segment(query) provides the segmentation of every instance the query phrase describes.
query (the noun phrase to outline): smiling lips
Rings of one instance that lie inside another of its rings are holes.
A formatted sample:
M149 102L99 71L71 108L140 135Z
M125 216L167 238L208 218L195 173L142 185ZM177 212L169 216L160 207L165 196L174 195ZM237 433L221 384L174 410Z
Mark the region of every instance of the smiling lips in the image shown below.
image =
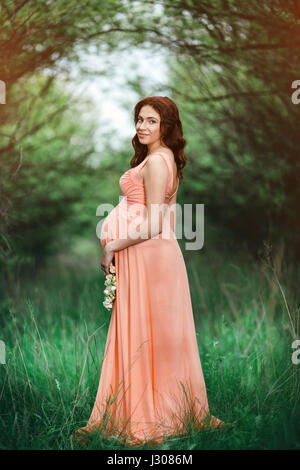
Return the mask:
M148 136L148 134L146 134L138 133L139 136Z

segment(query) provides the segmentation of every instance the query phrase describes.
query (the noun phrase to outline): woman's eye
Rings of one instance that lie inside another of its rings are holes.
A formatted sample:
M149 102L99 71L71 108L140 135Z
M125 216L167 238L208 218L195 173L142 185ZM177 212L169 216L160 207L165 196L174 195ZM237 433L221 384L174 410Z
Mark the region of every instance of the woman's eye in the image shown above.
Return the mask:
M157 122L153 120L150 120L150 122L154 124L155 123ZM138 118L137 121L138 122L142 120L141 118Z

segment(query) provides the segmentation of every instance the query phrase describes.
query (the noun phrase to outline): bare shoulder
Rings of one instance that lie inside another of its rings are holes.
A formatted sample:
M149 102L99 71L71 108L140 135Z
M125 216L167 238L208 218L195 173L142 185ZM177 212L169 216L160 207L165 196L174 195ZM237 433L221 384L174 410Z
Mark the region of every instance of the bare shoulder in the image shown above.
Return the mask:
M144 180L146 175L147 176L148 176L156 178L167 178L168 173L168 169L162 157L161 159L160 151L157 150L152 153L148 155L148 160L146 164L140 171L140 175L141 175Z
M174 176L176 176L174 183L175 185L178 176L177 175L178 173L177 166L174 155L173 151L170 148L166 147L162 147L158 149L155 152L162 154L162 153L168 157L171 162ZM149 159L150 161L150 158ZM175 192L175 189L174 190Z
M141 171L145 170L145 174L150 173L148 172L153 173L158 172L156 173L161 173L161 171L167 173L167 168L165 163L159 152L153 152L153 154L150 154L148 160L147 164L145 166Z
M159 148L153 152L153 156L156 155L160 154L164 154L168 156L174 161L175 161L174 153L173 152L170 148L166 147L163 147ZM150 155L152 155L151 153Z
M159 177L164 179L168 178L168 169L165 163L161 157L162 152L170 158L173 163L173 167L175 167L175 160L174 155L171 149L164 147L162 147L157 149L148 155L148 161L144 167L140 171L141 177L145 180L145 176Z

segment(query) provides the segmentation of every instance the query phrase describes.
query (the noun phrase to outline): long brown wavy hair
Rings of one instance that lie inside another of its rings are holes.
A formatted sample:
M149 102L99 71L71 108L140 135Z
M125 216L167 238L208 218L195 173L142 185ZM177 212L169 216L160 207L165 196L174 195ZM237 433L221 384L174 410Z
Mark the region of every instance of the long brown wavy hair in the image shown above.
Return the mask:
M134 121L136 125L141 108L146 105L150 105L159 113L161 120L160 124L161 140L163 144L164 144L173 151L174 156L177 167L177 173L179 180L184 181L182 171L186 163L186 158L184 152L184 146L186 145L186 141L183 136L182 124L179 115L177 105L172 100L167 97L155 96L151 96L143 99L136 104L134 110ZM140 164L147 155L148 149L147 145L140 143L140 142L136 133L132 141L135 153L130 162L131 168Z

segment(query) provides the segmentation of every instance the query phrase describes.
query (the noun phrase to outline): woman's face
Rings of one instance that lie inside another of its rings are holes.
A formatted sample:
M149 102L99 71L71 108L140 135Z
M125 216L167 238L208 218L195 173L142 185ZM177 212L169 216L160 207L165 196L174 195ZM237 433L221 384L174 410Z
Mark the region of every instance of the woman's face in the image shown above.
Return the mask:
M139 139L140 143L151 146L156 142L160 144L160 123L161 121L159 113L155 111L155 109L149 105L144 105L141 109L139 113L136 125L137 134Z

